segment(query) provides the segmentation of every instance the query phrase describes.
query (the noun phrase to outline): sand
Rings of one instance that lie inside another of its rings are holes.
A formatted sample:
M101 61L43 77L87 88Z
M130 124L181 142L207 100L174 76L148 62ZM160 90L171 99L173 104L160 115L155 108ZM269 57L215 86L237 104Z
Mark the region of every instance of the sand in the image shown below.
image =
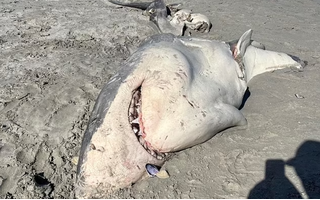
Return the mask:
M106 1L90 0L39 0L33 1L11 0L1 0L0 6L0 198L74 198L74 187L76 168L71 159L79 153L80 143L96 98L103 85L115 73L123 61L136 49L140 42L154 33L147 20L138 10L118 7L110 4ZM248 29L254 29L253 39L265 44L267 49L294 54L309 63L303 72L286 69L257 76L249 84L250 95L242 110L248 121L248 126L245 130L227 129L205 143L177 153L164 166L170 174L170 179L150 178L112 195L113 198L232 198L265 197L312 197L320 198L320 163L320 109L320 26L319 22L320 8L320 1L310 0L275 0L265 1L225 0L197 1L185 0L183 7L206 15L211 19L213 26L210 34L199 34L198 37L227 41L237 39ZM292 158L296 158L292 167L285 163Z

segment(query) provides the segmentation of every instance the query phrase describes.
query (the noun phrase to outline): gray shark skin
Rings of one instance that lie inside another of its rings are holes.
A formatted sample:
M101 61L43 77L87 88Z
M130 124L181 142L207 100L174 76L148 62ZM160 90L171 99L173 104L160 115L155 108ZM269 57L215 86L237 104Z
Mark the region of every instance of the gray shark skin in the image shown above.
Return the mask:
M111 3L122 6L135 8L139 9L144 10L144 15L149 16L149 20L151 21L153 25L152 27L159 33L171 33L178 36L183 35L184 31L184 25L180 25L172 26L169 21L168 18L171 12L171 10L173 10L180 6L180 4L172 4L166 5L164 1L165 0L157 0L150 2L141 2L123 3L119 1L113 0L109 0Z
M154 2L140 2L124 3L119 1L113 0L109 0L109 2L110 2L117 5L122 6L134 8L144 10L145 10Z

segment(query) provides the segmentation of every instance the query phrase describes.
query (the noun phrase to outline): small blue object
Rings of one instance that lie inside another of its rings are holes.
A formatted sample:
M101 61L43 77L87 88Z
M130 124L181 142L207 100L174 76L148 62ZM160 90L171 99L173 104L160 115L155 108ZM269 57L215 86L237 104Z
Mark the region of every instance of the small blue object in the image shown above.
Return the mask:
M155 177L158 172L159 172L159 168L157 166L150 164L146 164L146 170L148 174L152 177Z

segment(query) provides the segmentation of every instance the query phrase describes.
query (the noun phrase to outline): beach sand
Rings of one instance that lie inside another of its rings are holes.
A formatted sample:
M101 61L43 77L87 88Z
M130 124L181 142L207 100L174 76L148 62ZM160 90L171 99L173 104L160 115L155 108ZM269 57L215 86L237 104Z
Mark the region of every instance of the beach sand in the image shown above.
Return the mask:
M0 5L0 177L0 198L74 198L74 185L76 174L76 167L72 161L73 157L78 156L80 145L92 108L101 88L144 39L156 32L149 26L148 19L138 10L116 6L105 1L91 0L39 0L33 1L11 0L1 0ZM260 75L254 78L249 84L250 95L242 110L248 121L247 130L228 129L202 144L177 153L164 166L171 176L167 179L151 178L137 183L112 195L113 198L236 198L259 197L253 195L271 193L272 197L312 197L312 192L320 190L319 170L320 166L320 116L320 25L319 21L320 9L320 1L304 0L257 0L253 1L239 0L200 0L196 1L186 0L182 7L207 15L213 24L210 34L195 34L203 38L227 41L238 39L247 29L253 29L253 39L262 43L269 49L294 55L309 63L303 72L286 69ZM293 166L285 164L290 158L296 158ZM305 167L301 163L311 163Z

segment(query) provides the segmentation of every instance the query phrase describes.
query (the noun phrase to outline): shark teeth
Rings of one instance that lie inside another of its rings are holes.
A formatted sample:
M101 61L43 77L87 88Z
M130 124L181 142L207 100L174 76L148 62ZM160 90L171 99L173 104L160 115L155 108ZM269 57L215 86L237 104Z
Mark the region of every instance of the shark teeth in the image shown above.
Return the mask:
M129 106L128 113L128 118L129 122L131 125L133 132L136 136L139 142L145 149L148 153L157 159L161 160L165 158L166 154L158 152L157 150L153 149L149 143L145 141L143 135L145 135L143 132L142 124L140 123L141 117L141 103L142 105L141 98L141 87L138 88L132 92L132 97L131 102Z
M133 124L134 123L139 124L139 118L137 118L133 120L132 119L131 124Z

